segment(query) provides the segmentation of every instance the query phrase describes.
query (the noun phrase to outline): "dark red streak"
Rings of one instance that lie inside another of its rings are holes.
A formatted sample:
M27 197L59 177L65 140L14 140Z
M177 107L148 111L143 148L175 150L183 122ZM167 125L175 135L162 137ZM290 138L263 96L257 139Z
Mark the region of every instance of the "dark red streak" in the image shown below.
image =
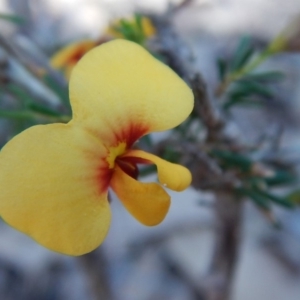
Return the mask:
M127 146L127 149L130 149L134 143L148 132L148 127L147 127L142 124L133 123L129 123L128 126L124 127L119 130L119 132L115 132L115 134L117 142L126 142Z
M109 187L110 183L113 173L113 169L109 169L108 164L105 166L99 167L97 176L97 180L100 194L102 194L107 191L108 187Z
M77 63L87 51L86 49L81 46L78 46L78 49L76 49L75 53L72 54L69 58L69 62L72 63Z
M152 162L148 160L142 158L136 157L118 157L116 160L116 164L128 175L135 179L137 179L139 174L139 170L138 169L137 164L151 164Z
M129 163L136 164L153 164L153 162L149 160L139 157L134 157L128 156L122 157L122 156L118 159L124 161L125 161Z

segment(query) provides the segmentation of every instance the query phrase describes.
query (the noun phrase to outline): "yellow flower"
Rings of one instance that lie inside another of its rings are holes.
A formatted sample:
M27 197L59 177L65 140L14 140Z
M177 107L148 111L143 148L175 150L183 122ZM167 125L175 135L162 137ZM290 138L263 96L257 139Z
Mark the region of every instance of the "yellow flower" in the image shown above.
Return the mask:
M72 255L80 255L91 251L101 244L108 231L111 218L110 206L107 198L108 188L112 189L129 212L144 225L152 226L162 222L169 208L171 198L160 184L176 191L184 190L191 182L190 172L182 166L165 161L149 153L131 148L139 138L151 132L166 130L178 125L188 116L193 107L193 94L187 86L173 71L150 55L147 51L137 44L123 40L115 40L95 48L82 58L73 70L70 81L70 96L73 114L72 120L67 124L53 124L33 126L15 137L5 145L0 153L0 184L1 188L0 205L1 217L9 224L30 236L41 244L57 252ZM156 164L159 183L143 183L137 181L137 167L140 164Z
M143 40L150 37L154 35L156 30L150 19L146 17L140 17L141 27L139 27L138 22L138 17L137 17L126 20L119 20L115 22L110 26L107 29L103 36L98 41L94 40L88 39L75 42L68 45L57 52L53 55L50 61L50 65L55 69L61 70L67 80L69 80L72 70L77 63L83 55L93 48L103 43L116 38L122 38L142 43ZM127 28L127 36L125 36L118 29L122 28L122 24L126 24ZM128 28L130 29L128 32Z
M62 71L67 79L69 79L71 74L71 72L74 67L83 56L85 54L90 50L100 44L95 41L91 40L83 40L81 41L75 42L70 44L65 47L64 47L56 53L53 56L50 61L50 65L55 69L62 70Z

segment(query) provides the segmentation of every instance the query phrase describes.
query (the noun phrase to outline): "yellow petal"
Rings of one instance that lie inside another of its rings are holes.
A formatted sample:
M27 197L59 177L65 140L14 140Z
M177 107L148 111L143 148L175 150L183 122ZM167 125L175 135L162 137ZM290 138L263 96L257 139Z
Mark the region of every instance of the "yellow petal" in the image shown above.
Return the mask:
M170 204L170 197L161 186L155 183L142 183L137 181L125 173L117 166L111 181L111 186L127 210L141 223L148 226L153 226L159 224L165 217L168 211Z
M30 236L44 246L58 252L71 255L80 255L92 251L102 242L106 235L110 224L110 210L107 195L110 174L106 173L107 163L103 158L107 152L99 142L84 131L71 124L52 124L31 127L11 140L0 152L0 215L7 223Z
M97 43L95 41L89 40L82 40L84 41L75 42L68 45L60 50L54 54L50 61L51 66L56 69L60 69L64 71L65 76L69 79L72 70L75 65L86 52L95 47Z
M193 97L192 92L182 79L168 67L157 60L143 48L135 43L123 40L115 40L106 43L89 51L79 62L72 71L70 82L70 96L73 113L74 121L83 123L90 128L97 128L97 133L104 140L109 139L112 131L115 135L124 136L132 135L139 137L149 132L165 130L175 127L187 118L193 107Z
M177 164L171 163L156 156L152 154L145 152L141 150L130 150L125 153L122 157L137 157L142 158L148 160L152 162L157 166L158 178L160 183L166 187L175 191L182 191L188 187L191 184L192 178L190 171L186 168L182 166Z
M144 33L146 37L150 37L154 35L156 32L156 30L151 20L152 19L150 19L146 17L142 17L142 28Z

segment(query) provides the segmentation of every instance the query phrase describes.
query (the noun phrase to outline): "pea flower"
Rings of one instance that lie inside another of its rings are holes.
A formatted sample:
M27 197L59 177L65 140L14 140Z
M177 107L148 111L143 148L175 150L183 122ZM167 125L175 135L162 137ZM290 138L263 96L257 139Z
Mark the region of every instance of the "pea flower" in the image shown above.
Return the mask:
M157 225L163 220L169 209L170 198L163 186L180 192L192 182L190 172L182 166L168 162L152 154L133 148L135 142L143 136L152 132L170 129L181 123L191 112L193 105L193 98L191 90L173 71L150 55L145 49L135 43L123 40L114 40L93 49L82 58L73 70L70 80L69 92L73 115L72 120L66 124L59 123L33 126L16 136L4 146L0 154L0 184L1 188L0 205L1 216L7 223L28 235L49 249L69 255L80 255L91 251L101 244L107 234L111 219L110 205L107 196L109 187L113 190L130 214L143 224L150 226ZM159 183L146 183L137 181L138 164L156 164Z
M53 56L50 61L51 66L55 69L61 70L67 79L69 79L73 68L83 56L85 54L90 50L95 47L99 44L102 44L96 41L88 39L84 40L83 40L72 43L64 47L56 53Z
M134 18L124 19L118 20L109 26L104 33L102 37L97 40L87 39L82 40L74 42L64 47L53 55L50 61L51 66L55 69L61 70L66 79L69 80L72 70L77 63L82 57L82 56L93 48L101 44L110 40L118 38L122 38L142 43L145 38L149 38L155 34L156 32L155 28L150 19L146 17L141 17L135 16Z

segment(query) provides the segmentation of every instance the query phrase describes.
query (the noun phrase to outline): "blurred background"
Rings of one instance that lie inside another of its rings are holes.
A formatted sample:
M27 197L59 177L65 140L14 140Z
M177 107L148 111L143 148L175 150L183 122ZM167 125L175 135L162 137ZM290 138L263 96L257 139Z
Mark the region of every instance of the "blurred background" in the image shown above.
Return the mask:
M7 300L92 300L96 299L111 300L205 300L201 288L206 279L202 280L209 270L213 254L215 216L213 206L215 195L211 190L197 190L192 187L181 193L171 192L172 204L169 214L163 223L153 228L147 228L135 221L114 197L111 204L113 215L112 224L107 238L101 247L90 254L77 258L64 256L47 250L30 239L1 222L0 227L0 299ZM99 40L115 20L132 17L135 13L165 18L171 10L170 25L184 44L193 61L193 66L202 76L207 86L207 91L212 97L220 82L218 64L221 58L225 61L234 55L243 38L250 37L255 49L264 49L300 12L300 2L296 0L209 0L180 1L154 0L0 0L0 63L1 99L0 140L1 146L15 134L34 123L28 117L16 122L6 113L8 109L18 108L18 96L26 98L29 89L31 97L42 98L55 105L59 102L58 89L53 89L37 79L38 69L31 70L27 63L33 59L46 69L49 61L58 50L71 43L84 39ZM288 210L276 205L272 212L276 218L276 223L259 210L253 201L243 202L240 244L233 281L231 300L300 300L300 208ZM237 106L230 110L228 128L231 136L238 136L243 143L259 142L266 136L275 137L282 156L299 172L300 151L300 56L297 48L271 57L257 68L262 71L275 70L285 73L284 79L272 86L273 97L271 102L266 98L259 110L246 105ZM153 140L158 144L166 135L153 133ZM10 91L12 95L6 95L6 84L14 82ZM276 190L280 195L289 189L280 187ZM152 174L144 180L156 180ZM300 190L297 183L293 190Z

